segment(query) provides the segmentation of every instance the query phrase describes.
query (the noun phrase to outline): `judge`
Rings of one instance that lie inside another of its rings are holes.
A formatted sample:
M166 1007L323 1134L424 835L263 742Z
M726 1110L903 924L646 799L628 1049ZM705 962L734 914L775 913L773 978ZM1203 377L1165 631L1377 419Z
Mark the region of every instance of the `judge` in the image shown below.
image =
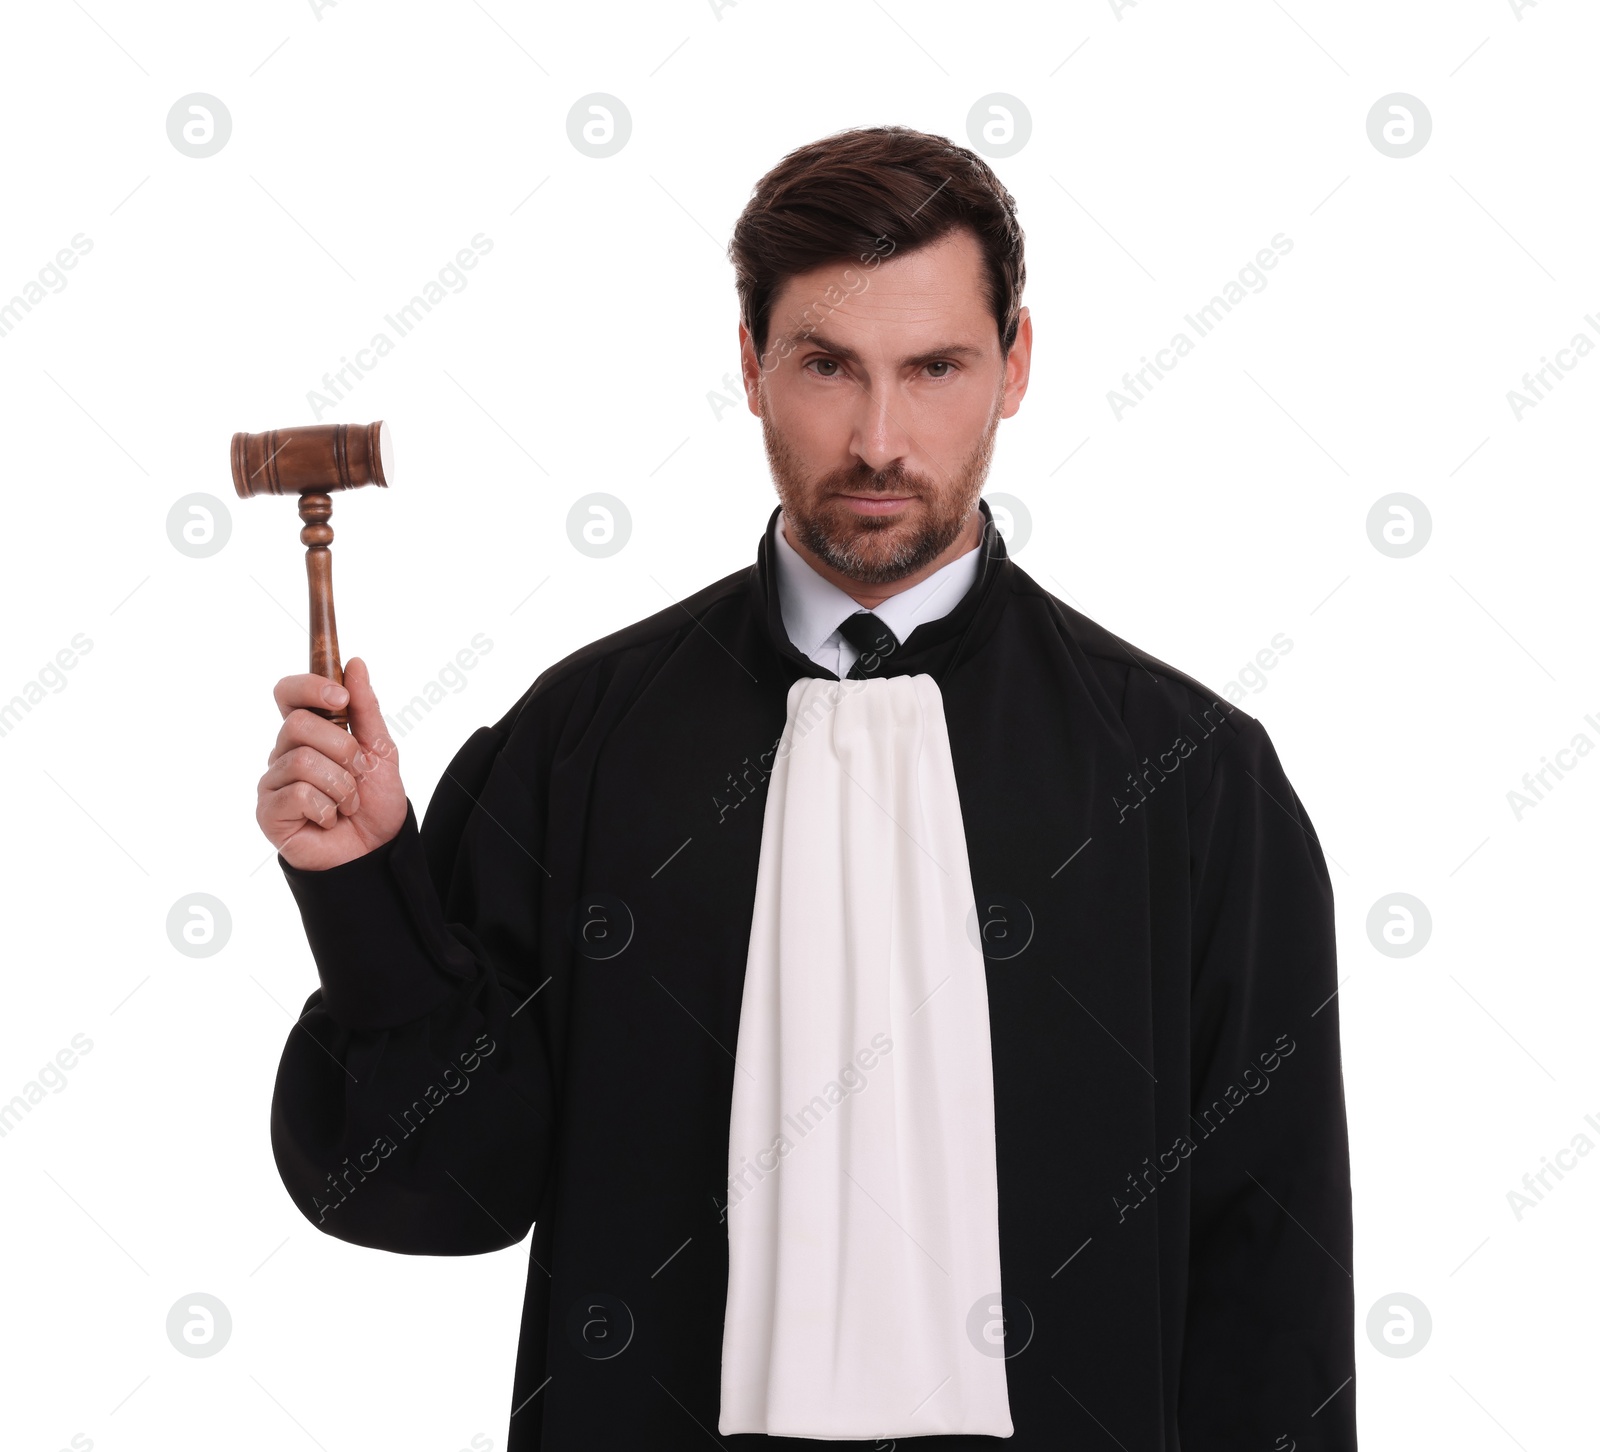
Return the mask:
M501 720L468 738L437 785L419 827L364 662L351 660L342 689L314 675L279 681L280 730L257 806L303 920L321 982L285 1044L272 1105L272 1150L292 1201L325 1234L402 1254L475 1255L533 1238L510 1418L511 1452L807 1445L1048 1448L1113 1446L1132 1452L1354 1448L1352 1232L1331 886L1316 832L1260 722L1053 597L1013 561L981 495L998 426L1025 397L1032 341L1015 204L981 159L937 136L878 127L834 136L791 153L759 183L734 233L744 382L779 496L752 564L548 667ZM349 703L353 737L310 710Z

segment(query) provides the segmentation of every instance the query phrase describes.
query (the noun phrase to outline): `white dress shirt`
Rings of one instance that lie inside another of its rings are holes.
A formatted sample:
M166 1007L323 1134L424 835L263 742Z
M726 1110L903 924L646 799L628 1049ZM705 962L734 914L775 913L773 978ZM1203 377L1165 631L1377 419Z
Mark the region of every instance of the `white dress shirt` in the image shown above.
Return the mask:
M792 644L803 654L844 680L860 653L837 629L845 617L865 609L851 596L816 571L786 539L782 514L777 528L777 585L784 628ZM956 607L977 578L980 561L977 545L915 585L892 595L873 611L902 645L918 624L943 617Z

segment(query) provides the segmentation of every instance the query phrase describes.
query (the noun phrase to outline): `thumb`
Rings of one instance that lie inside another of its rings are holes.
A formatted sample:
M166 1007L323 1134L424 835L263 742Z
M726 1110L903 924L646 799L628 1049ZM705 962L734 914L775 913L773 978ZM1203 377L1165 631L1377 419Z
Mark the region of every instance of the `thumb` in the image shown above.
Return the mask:
M379 757L389 757L395 749L388 735L365 661L355 656L344 667L344 684L349 693L348 713L353 736L362 748Z

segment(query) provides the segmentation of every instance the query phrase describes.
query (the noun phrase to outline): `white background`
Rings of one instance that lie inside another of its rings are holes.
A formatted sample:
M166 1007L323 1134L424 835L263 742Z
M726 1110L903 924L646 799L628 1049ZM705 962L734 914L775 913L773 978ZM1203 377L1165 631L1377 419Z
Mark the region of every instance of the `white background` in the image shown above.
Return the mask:
M791 147L853 124L906 123L968 144L967 113L989 92L1018 97L1033 119L1028 145L994 165L1020 205L1037 342L1030 394L1001 432L989 488L1024 501L1034 528L1017 561L1049 590L1220 692L1281 632L1293 642L1241 703L1265 723L1326 847L1337 895L1345 1075L1354 1163L1358 1394L1364 1449L1592 1446L1600 1154L1590 1154L1517 1220L1506 1195L1600 1116L1592 910L1599 758L1590 753L1518 818L1506 794L1580 733L1600 744L1594 615L1593 355L1517 418L1506 396L1600 309L1594 221L1596 15L1572 0L1388 4L1318 0L1044 5L686 0L541 8L506 0L158 5L60 0L8 10L0 113L8 136L0 299L20 291L79 233L93 246L0 342L7 522L0 702L25 688L80 631L93 645L1 739L7 1010L0 1022L0 1102L83 1033L94 1045L0 1142L5 1229L4 1446L191 1449L503 1449L527 1246L466 1260L390 1257L319 1236L283 1193L268 1147L268 1101L282 1044L316 976L290 895L252 816L255 787L277 727L272 681L306 665L304 577L292 500L235 498L226 464L230 434L312 422L308 393L480 232L493 250L324 420L390 420L398 452L393 488L334 496L340 645L368 660L386 707L422 691L479 631L493 647L399 745L419 814L453 751L565 654L750 563L773 501L755 418L707 399L738 366L728 234L756 179ZM1106 395L1280 232L1293 250L1142 402L1117 419ZM169 1307L200 1290L228 1306L234 1331L216 1357L180 1357L164 1332ZM568 543L567 511L590 491L623 499L634 531L621 553L592 560ZM634 126L621 152L595 160L568 141L567 112L591 91L621 98ZM167 939L168 910L197 891L226 903L232 936L214 957L184 957ZM1421 98L1434 122L1427 146L1396 160L1368 140L1367 112L1393 91ZM1363 1327L1369 1309L1399 1291L1427 1306L1434 1330L1418 1355L1381 1356ZM233 119L227 145L199 160L168 141L167 112L191 91L220 97ZM1397 891L1428 906L1432 938L1411 957L1387 957L1368 938L1368 910ZM193 559L168 542L168 512L187 494L213 494L232 521L225 548ZM1373 547L1366 517L1391 492L1423 500L1432 535L1406 559Z

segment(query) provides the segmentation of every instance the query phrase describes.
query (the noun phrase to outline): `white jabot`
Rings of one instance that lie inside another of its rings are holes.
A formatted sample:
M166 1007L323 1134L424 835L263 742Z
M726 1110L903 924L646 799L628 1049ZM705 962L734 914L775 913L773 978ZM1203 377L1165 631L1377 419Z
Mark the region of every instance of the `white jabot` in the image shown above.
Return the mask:
M992 1066L985 964L971 925L974 895L941 693L932 675L916 674L851 681L808 676L794 682L768 788L737 1047L729 1138L729 1264L718 1431L836 1440L908 1437L941 1433L1012 1436L1003 1345Z
M800 652L843 679L858 657L859 651L837 631L841 620L864 608L846 592L818 573L794 548L784 536L784 516L780 513L777 530L776 580L785 633ZM977 546L917 584L890 597L872 611L903 644L917 625L945 616L959 604L976 579L981 561Z

